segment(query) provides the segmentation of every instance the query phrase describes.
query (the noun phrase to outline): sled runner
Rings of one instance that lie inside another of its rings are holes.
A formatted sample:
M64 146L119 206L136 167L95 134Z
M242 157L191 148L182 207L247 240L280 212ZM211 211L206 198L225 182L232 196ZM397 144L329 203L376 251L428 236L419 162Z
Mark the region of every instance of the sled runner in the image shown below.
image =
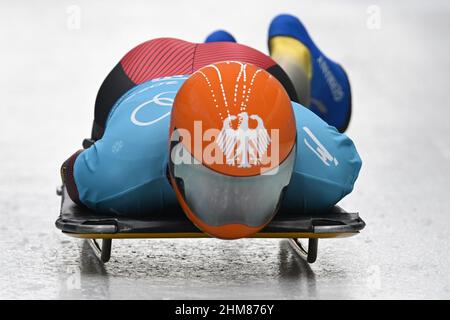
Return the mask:
M57 190L57 194L61 196L61 204L60 215L54 224L66 235L78 238L87 238L95 253L102 262L108 262L111 255L112 239L135 238L205 238L209 236L198 229L184 214L181 210L166 213L158 218L152 217L145 218L141 217L124 217L113 214L108 215L96 213L85 207L75 204L68 195L64 185ZM301 214L294 216L278 212L274 219L263 229L251 238L287 238L296 252L310 263L315 262L317 255L319 238L332 238L354 236L366 226L364 222L357 213L348 213L336 205L328 212L321 214ZM299 240L300 238L308 239L308 249L306 250ZM93 142L84 140L83 146L86 148Z

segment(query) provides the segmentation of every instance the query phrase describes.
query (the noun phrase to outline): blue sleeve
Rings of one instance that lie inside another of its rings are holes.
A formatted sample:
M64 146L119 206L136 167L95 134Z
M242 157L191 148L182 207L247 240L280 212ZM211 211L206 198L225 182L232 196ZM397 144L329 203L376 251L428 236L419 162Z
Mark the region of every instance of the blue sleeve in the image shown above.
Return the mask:
M297 213L306 211L311 212L325 210L331 207L352 191L360 170L362 163L361 159L351 139L344 134L339 133L336 128L328 125L310 110L296 103L292 103L296 120L297 132L297 156L293 175L285 193L282 203L282 210L291 213Z
M166 177L166 171L168 152L168 141L170 114L174 97L185 78L179 77L171 77L149 81L133 88L120 99L111 110L103 137L77 157L74 164L73 174L80 201L88 207L98 212L115 213L121 215L131 214L156 215L163 213L165 206L176 202L176 197Z

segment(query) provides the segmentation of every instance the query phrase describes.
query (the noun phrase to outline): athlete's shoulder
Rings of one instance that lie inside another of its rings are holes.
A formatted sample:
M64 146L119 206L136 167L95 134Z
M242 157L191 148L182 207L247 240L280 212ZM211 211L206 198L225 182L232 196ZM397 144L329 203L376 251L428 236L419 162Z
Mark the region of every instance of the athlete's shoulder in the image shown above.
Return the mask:
M146 126L156 122L162 118L166 118L169 114L176 94L181 86L190 75L176 75L153 79L137 85L124 94L113 106L109 114L106 127L109 128L112 122L121 122L123 117L123 113L127 114L131 112L130 119L135 125L142 126ZM140 121L137 119L142 117L142 111L146 115L156 119L148 119L145 121Z
M302 123L309 123L309 124L313 123L317 126L335 128L330 126L323 120L317 115L308 108L298 103L291 101L292 106L294 113L295 118L298 125Z

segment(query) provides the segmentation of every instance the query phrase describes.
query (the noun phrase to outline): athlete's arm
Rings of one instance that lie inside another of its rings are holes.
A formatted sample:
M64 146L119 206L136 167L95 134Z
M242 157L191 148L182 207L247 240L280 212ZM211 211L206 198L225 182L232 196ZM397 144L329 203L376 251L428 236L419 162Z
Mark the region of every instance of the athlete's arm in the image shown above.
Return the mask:
M71 200L80 205L83 205L79 198L79 195L77 187L75 183L74 176L74 164L77 158L84 150L79 150L76 152L63 163L60 170L61 176L62 181L66 189Z
M361 159L351 139L337 131L335 127L330 126L310 110L294 102L293 106L297 128L297 155L295 167L290 183L286 191L282 206L282 212L297 213L304 211L316 211L325 210L334 205L353 190L354 184L358 176L362 163Z
M106 122L106 128L103 136L89 148L75 154L63 164L62 175L70 198L78 204L82 204L99 213L104 212L119 214L157 214L162 212L164 206L169 205L176 201L175 196L166 177L169 118L174 97L186 77L171 77L149 81L133 88L120 98L113 107Z

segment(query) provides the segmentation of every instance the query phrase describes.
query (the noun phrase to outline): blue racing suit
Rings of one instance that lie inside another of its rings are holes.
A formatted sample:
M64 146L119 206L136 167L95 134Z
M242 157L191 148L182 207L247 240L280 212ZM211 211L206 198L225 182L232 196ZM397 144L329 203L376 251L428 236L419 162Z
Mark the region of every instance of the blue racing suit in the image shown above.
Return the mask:
M151 215L158 216L177 205L175 194L167 178L168 148L170 114L174 98L181 85L189 77L181 75L150 80L132 88L115 103L108 116L103 137L86 150L77 153L71 157L72 182L78 193L78 202L100 213L132 214ZM361 166L361 160L352 141L344 134L339 133L334 127L328 125L310 110L292 101L297 128L297 153L294 171L280 206L290 212L295 212L325 210L335 204L352 190Z

